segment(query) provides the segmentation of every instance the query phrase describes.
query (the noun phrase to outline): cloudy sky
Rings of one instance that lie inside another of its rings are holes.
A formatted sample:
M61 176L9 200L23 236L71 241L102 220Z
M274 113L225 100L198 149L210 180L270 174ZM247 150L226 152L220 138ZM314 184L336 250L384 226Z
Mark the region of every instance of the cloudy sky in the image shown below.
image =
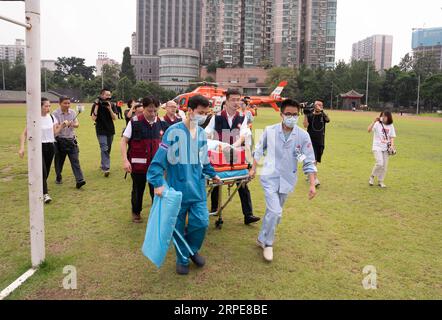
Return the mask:
M94 66L98 51L106 51L110 57L120 61L124 47L131 45L131 33L136 29L136 0L42 0L42 59L55 59L60 56L76 56L86 58L87 64ZM394 36L393 63L398 63L401 57L411 50L411 33L413 28L422 27L442 27L442 0L338 0L337 51L336 59L348 61L351 55L352 43L374 34L389 34ZM13 44L16 38L24 38L24 31L19 27L0 21L0 44ZM10 2L0 1L0 14L20 20L24 20L24 4L20 2Z

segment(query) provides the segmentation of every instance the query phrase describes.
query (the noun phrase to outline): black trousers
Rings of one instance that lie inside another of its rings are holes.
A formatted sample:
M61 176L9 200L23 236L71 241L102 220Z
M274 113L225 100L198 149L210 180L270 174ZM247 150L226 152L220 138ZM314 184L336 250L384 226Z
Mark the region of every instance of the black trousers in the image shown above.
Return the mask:
M42 161L43 183L43 194L48 194L48 188L47 181L50 171L54 157L55 151L54 143L42 143Z
M147 181L146 174L132 173L131 175L133 183L132 190L131 198L132 208L132 212L137 215L141 214L142 209L143 199L145 189ZM149 182L149 190L152 202L154 198L154 187Z
M121 107L117 107L117 113L118 119L124 119L123 116L122 108Z
M65 160L68 155L71 165L71 167L77 183L84 181L83 173L80 166L79 157L79 149L76 142L67 139L57 138L57 142L55 145L56 154L55 152L55 169L57 178L57 182L62 180L62 173Z
M243 215L245 216L249 216L253 215L253 212L251 196L250 191L247 184L244 186L239 188L238 192L240 197ZM216 212L218 209L218 199L220 188L221 187L215 187L212 192L211 197L211 212Z

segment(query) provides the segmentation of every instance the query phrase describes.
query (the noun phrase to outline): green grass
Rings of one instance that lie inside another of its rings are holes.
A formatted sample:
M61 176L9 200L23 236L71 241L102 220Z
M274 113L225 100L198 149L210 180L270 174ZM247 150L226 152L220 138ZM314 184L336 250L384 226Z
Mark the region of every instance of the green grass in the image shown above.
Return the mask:
M369 188L367 181L374 162L371 152L372 137L366 130L375 113L330 112L332 122L327 131L327 146L323 163L319 168L322 185L316 200L307 201L308 184L301 178L296 191L287 202L282 223L278 228L274 263L265 264L255 244L260 225L249 227L243 225L238 196L225 212L224 230L215 230L213 218L202 252L208 259L207 267L201 270L192 269L188 277L179 277L174 273L175 257L172 249L163 268L158 270L142 255L140 249L144 239L145 225L131 224L130 207L131 180L123 180L119 150L119 139L115 139L112 155L112 175L106 180L99 171L99 149L92 124L86 113L80 117L81 126L78 131L81 163L88 183L83 191L76 191L69 163L65 166L64 185L55 186L53 169L49 181L50 193L54 200L45 211L47 261L37 274L11 295L9 299L313 299L442 299L442 187L442 122L414 117L396 117L398 155L391 159L387 181L389 189ZM27 162L17 157L18 137L25 123L25 108L21 106L0 106L0 215L0 289L4 288L30 267L29 222L27 184ZM374 265L378 272L378 290L367 291L362 288L362 269L367 265ZM63 268L72 264L78 269L78 291L67 291L62 288ZM250 184L256 214L263 217L264 199L259 180ZM255 129L278 121L278 114L269 110L260 110ZM124 123L120 119L116 131L121 132ZM146 221L148 205L142 214Z

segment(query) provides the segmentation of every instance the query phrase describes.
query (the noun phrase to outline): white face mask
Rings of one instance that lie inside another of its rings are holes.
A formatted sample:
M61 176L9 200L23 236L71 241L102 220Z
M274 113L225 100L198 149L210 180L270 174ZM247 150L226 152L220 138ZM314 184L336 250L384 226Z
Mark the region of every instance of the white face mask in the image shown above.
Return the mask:
M289 128L293 128L297 125L299 118L299 116L294 116L288 117L284 116L284 125L288 127Z
M194 115L191 119L192 122L196 125L203 125L207 119L207 116L200 115L198 114L194 114Z

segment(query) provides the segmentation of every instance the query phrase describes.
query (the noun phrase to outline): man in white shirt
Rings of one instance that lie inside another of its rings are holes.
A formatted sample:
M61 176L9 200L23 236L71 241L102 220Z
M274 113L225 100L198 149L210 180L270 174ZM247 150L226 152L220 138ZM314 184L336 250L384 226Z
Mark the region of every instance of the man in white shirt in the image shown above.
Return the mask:
M240 107L241 99L241 93L237 90L231 89L227 91L225 107L223 111L212 118L205 130L209 139L218 140L230 146L230 145L236 148L243 147L248 137L251 136L251 132L248 126L246 117L240 115L238 111ZM243 187L239 188L238 192L240 196L243 214L244 216L244 223L247 225L257 222L261 219L253 215L253 211L250 191L247 185ZM215 188L212 193L211 200L212 212L216 212L218 210L219 188Z

